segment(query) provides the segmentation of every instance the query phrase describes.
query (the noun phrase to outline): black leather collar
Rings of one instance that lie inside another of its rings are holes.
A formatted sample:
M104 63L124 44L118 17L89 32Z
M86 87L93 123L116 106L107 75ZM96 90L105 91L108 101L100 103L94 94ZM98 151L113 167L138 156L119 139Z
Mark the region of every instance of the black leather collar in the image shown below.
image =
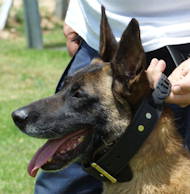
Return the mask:
M118 182L122 182L129 181L133 178L133 174L129 166L129 162L133 156L137 153L140 148L149 135L153 130L162 112L163 108L164 100L169 94L171 89L171 85L169 81L163 73L158 83L156 88L148 98L144 99L140 106L136 112L134 117L131 123L127 128L125 132L118 141L109 151L96 161L92 161L88 166L82 166L88 173L102 181L109 181L113 183Z

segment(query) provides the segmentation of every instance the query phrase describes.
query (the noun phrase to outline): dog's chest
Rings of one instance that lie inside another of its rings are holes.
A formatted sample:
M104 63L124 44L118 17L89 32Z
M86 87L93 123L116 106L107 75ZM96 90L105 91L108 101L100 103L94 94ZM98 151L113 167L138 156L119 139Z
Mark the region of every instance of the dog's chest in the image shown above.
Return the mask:
M104 183L103 192L103 194L117 194L115 193L120 194L137 194L136 191L135 187L134 189L133 189L130 184L124 183L118 183L114 184L110 183Z

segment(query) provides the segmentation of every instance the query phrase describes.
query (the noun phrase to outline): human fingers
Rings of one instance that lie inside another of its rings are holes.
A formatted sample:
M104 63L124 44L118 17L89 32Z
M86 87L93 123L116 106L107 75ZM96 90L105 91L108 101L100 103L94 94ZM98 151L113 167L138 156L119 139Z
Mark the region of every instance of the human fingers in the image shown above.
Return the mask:
M175 82L176 83L172 85L172 89L173 93L177 95L181 95L190 93L190 73L189 71L186 75L179 80Z
M183 62L177 67L175 69L170 75L168 78L172 84L173 85L179 81L180 80L184 78L184 76L186 76L190 71L190 59L186 60Z
M146 71L147 75L150 85L151 88L155 88L158 81L159 80L162 73L165 69L166 68L166 64L164 60L159 60L155 58L154 57L151 61L150 65L149 66Z
M184 107L190 104L190 93L188 93L184 95L177 95L172 92L171 92L169 96L166 98L165 102L171 104L176 104L182 107Z
M66 44L68 52L71 57L74 56L79 47L79 44L76 42L71 40L67 40Z
M153 72L151 71L155 72L155 71L159 72L163 72L165 70L166 66L166 64L164 60L158 60L157 58L153 58L150 63L149 68L148 66L147 71L149 71Z
M180 64L171 74L168 79L169 79L172 85L172 92L177 95L181 95L190 92L190 59L188 59Z
M153 69L153 67L154 69L157 64L159 60L157 58L153 58L150 63L150 64L147 69L147 71L152 71Z
M180 64L182 70L180 71L182 71L182 75L185 76L190 72L190 58L186 60Z

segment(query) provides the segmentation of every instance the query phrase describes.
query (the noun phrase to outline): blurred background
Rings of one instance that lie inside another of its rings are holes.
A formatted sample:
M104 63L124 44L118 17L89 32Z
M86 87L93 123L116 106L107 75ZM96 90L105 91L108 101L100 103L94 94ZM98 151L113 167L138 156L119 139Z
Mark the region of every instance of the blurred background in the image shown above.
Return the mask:
M0 194L32 194L34 186L35 179L30 177L27 173L27 166L35 151L43 144L45 140L36 139L21 133L15 126L11 118L11 112L16 109L40 98L54 94L55 87L70 58L67 53L65 45L65 40L63 34L63 26L64 18L68 2L67 0L0 0L0 88Z

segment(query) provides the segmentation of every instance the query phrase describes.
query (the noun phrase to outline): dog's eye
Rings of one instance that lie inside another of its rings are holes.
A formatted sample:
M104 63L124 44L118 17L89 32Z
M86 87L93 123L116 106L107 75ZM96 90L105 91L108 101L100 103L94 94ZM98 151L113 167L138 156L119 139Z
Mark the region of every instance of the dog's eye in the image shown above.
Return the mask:
M78 98L82 97L83 92L79 85L77 84L76 84L72 86L71 91L72 97L74 97Z
M88 97L87 93L83 90L81 89L79 89L75 91L72 96L76 98L81 98L86 99Z
M75 91L72 96L78 98L82 97L83 96L81 90L80 89L76 91Z

